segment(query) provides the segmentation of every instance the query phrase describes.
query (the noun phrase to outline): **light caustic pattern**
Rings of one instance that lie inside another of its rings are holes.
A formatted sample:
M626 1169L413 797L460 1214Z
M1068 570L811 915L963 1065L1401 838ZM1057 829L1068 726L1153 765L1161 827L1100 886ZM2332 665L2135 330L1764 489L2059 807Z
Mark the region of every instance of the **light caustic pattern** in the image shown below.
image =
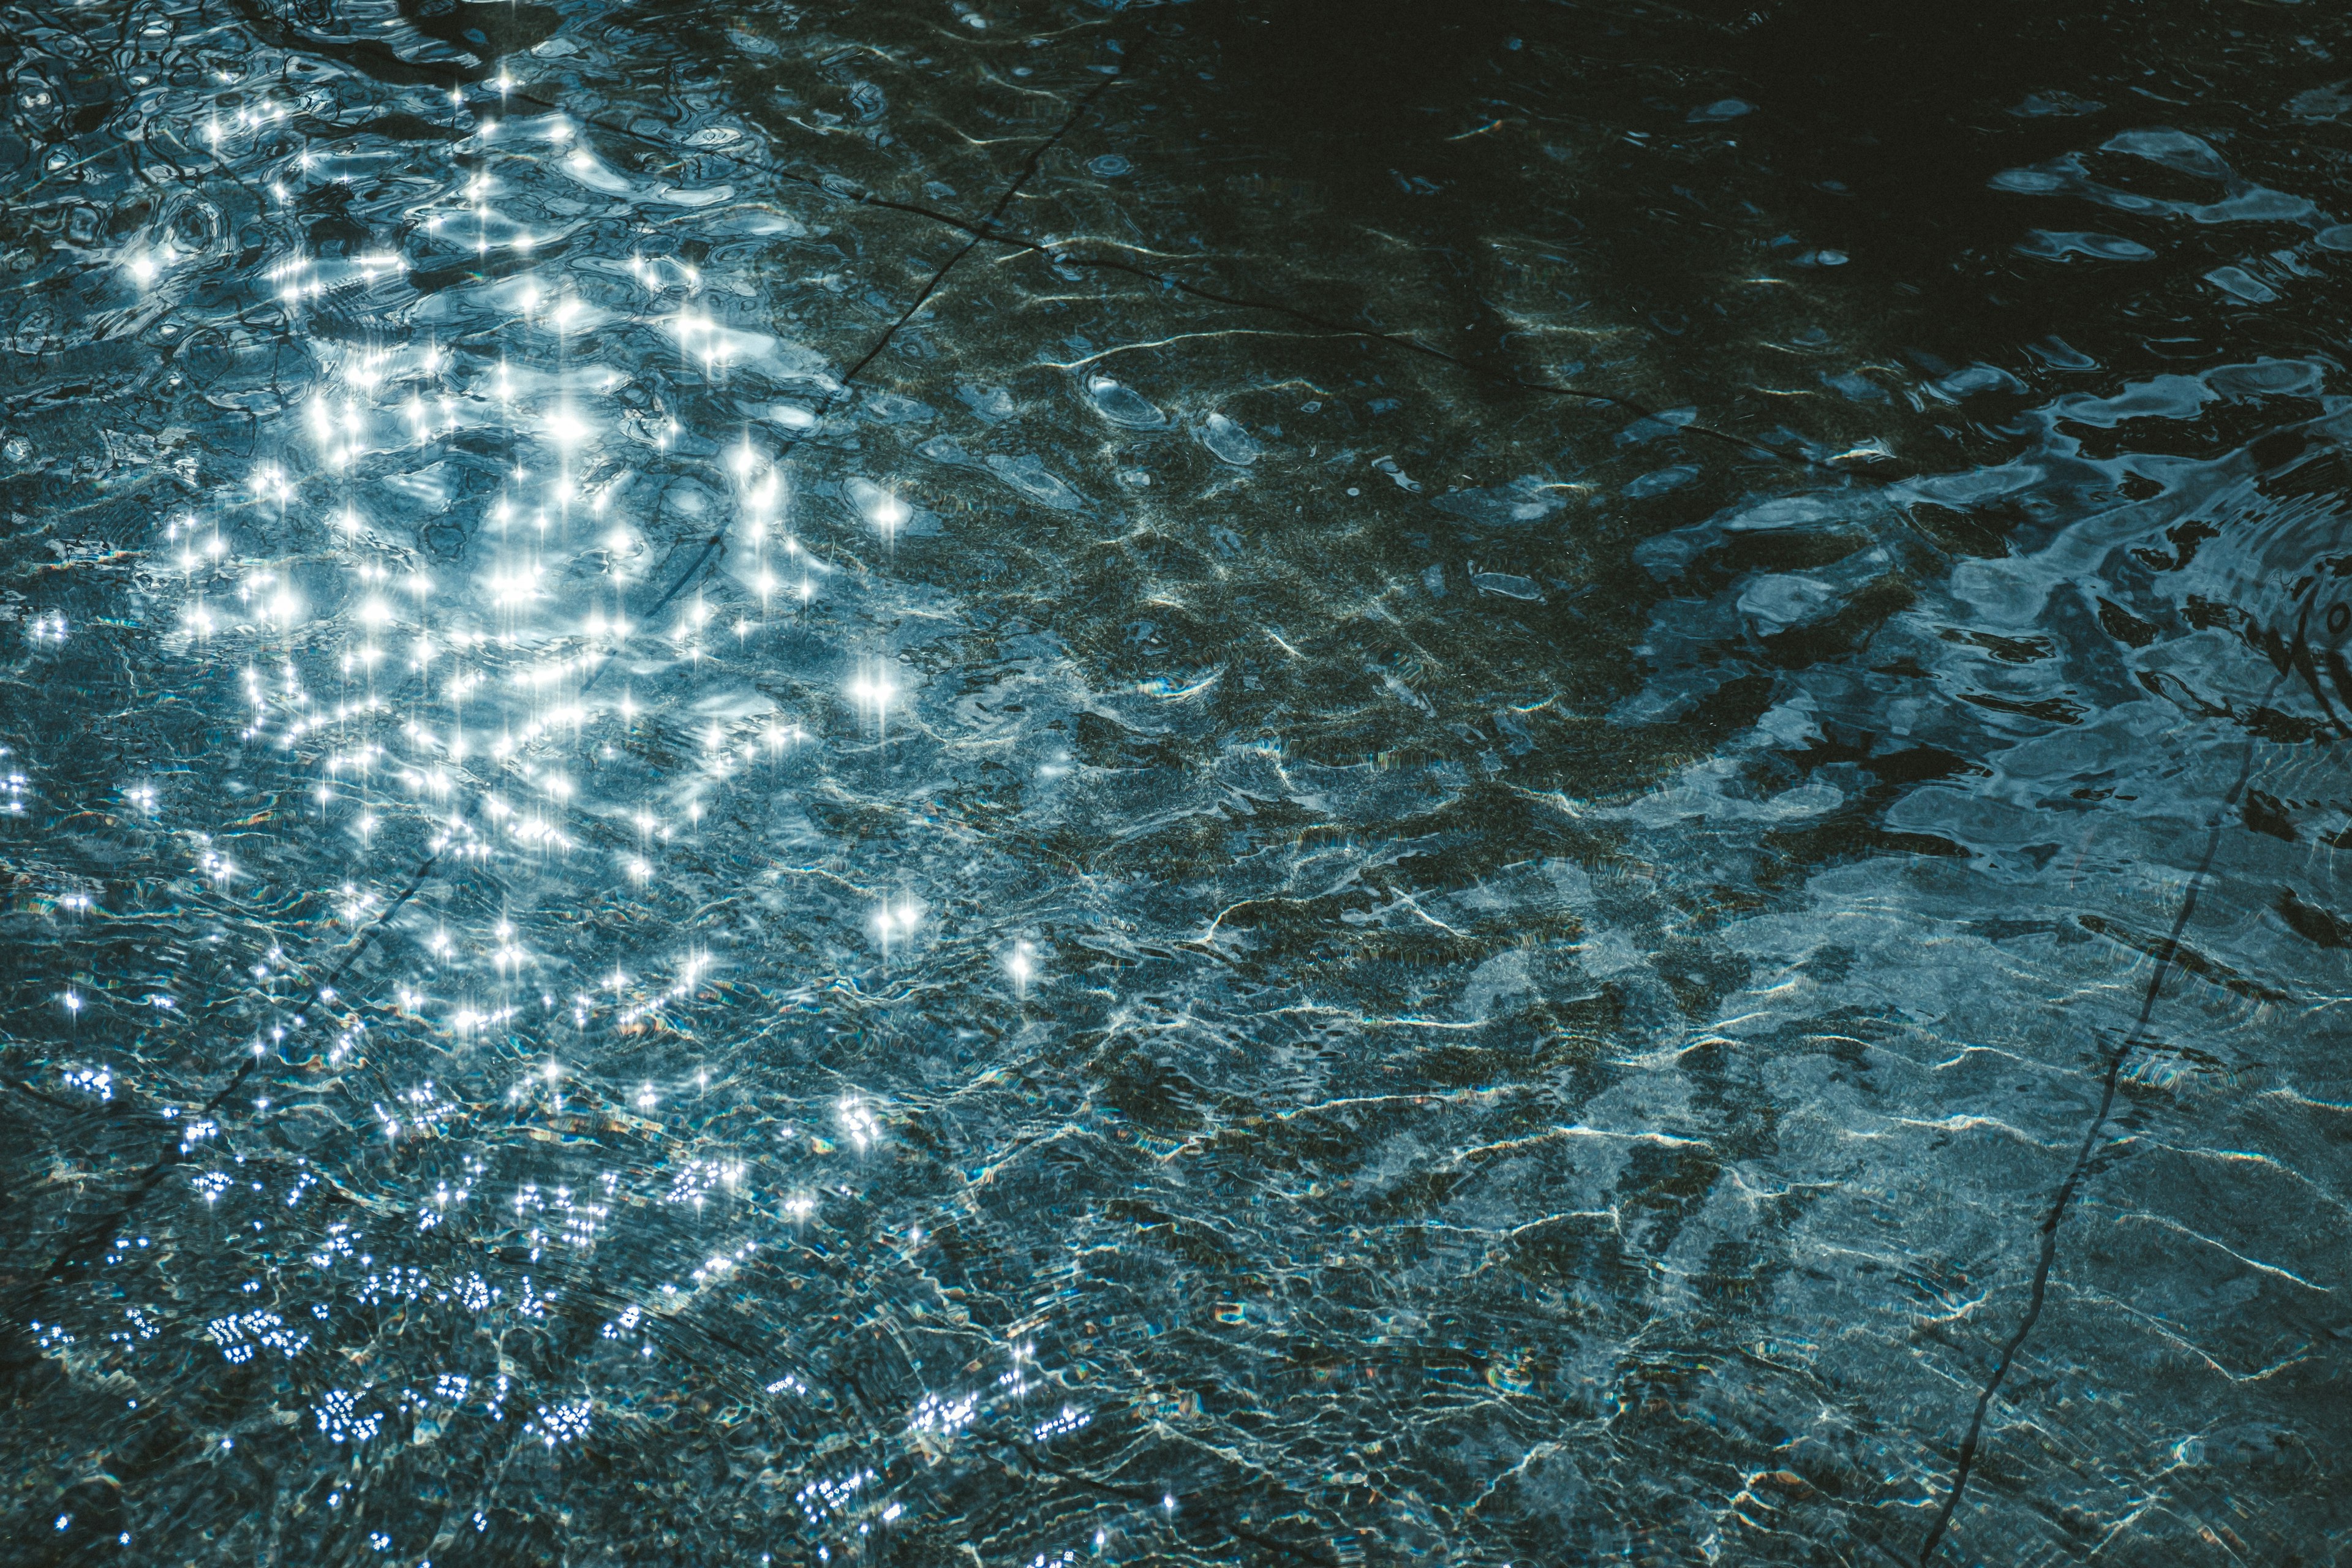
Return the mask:
M2115 314L1950 342L1818 216L1833 195L1740 91L1764 51L1685 105L1595 74L1589 38L1231 20L1226 8L933 6L835 21L788 10L349 3L247 16L3 11L19 170L0 426L5 883L12 1414L49 1546L198 1562L1187 1563L2074 1560L2152 1534L2168 1562L2284 1559L2336 1527L2342 1191L2345 790L2341 372L2279 304L2318 312L2352 243L2311 163L2137 120L2141 67L1969 110L2000 207L1950 244L2007 303L2104 266L2138 268ZM1409 113L1334 100L1329 81L1398 81L1458 47L1465 87ZM1374 44L1413 56L1352 75L1322 62ZM2205 356L2143 325L2218 321Z
M870 544L884 562L914 512L890 477L829 478L847 542L809 541L793 447L822 428L846 389L820 368L719 428L688 422L654 366L667 362L724 405L732 371L802 352L726 319L740 280L709 277L655 224L625 258L535 259L567 247L570 186L693 211L729 193L647 185L618 173L562 111L503 118L514 74L447 94L447 157L414 162L386 211L406 247L302 246L298 216L384 174L382 157L289 135L318 105L251 69L218 69L201 135L212 174L267 194L256 219L298 245L248 268L308 373L257 419L247 460L208 450L158 530L152 580L160 648L183 668L217 672L247 770L268 775L314 864L336 864L307 935L272 943L247 967L267 1015L212 1079L167 1073L126 1085L108 1063L62 1067L56 1089L106 1103L123 1094L177 1131L158 1194L121 1205L120 1234L61 1265L132 1271L194 1197L222 1260L247 1255L255 1273L200 1330L228 1367L278 1363L278 1393L202 1439L225 1455L257 1441L266 1406L306 1406L311 1454L272 1441L319 1529L400 1560L446 1553L536 1511L523 1497L425 1525L374 1478L404 1445L431 1441L494 1466L587 1442L667 1378L678 1326L704 1295L742 1284L768 1250L822 1258L829 1206L854 1202L891 1141L886 1103L837 1087L794 1125L689 1131L721 1064L699 1056L693 1015L725 966L647 924L623 944L564 945L564 900L593 905L665 880L677 856L709 852L710 823L774 795L818 736L881 752L908 691L884 640L824 623L827 594ZM1067 1402L1043 1426L1024 1412L1045 1399L1028 1343L1006 1348L1004 1377L910 1398L897 1447L934 1457L991 1421L1042 1445L1087 1419ZM872 1467L811 1480L793 1505L820 1559L908 1512ZM633 1163L579 1171L573 1184L503 1176L495 1124L616 1131L640 1151ZM180 844L229 943L251 929L239 900L283 898L286 874L191 831ZM130 1304L97 1344L52 1322L37 1327L45 1353L81 1376L142 1373L160 1318ZM113 249L132 311L184 306L191 257L163 225ZM851 894L871 938L872 980L928 939L925 900L897 876ZM375 1162L286 1152L268 1113L304 1114L324 1089L352 1101L352 1133L383 1144ZM759 689L779 635L838 642L788 705ZM819 1375L779 1369L761 1355L756 1401L839 1410ZM515 1338L584 1310L599 1320L593 1351L518 1356ZM675 1208L686 1251L638 1243L621 1268L593 1260L613 1232ZM161 820L191 781L157 768L121 785L128 811ZM454 1359L380 1336L387 1312L434 1325ZM410 273L469 259L480 280L420 299ZM881 1266L913 1267L923 1230L907 1226ZM628 1093L600 1065L616 1055L647 1075ZM1039 973L1025 943L1005 962L1021 988ZM45 614L29 633L62 647L69 623ZM823 1015L814 985L783 999L787 1014ZM81 1024L82 993L64 990L54 1005ZM799 225L753 208L752 233Z

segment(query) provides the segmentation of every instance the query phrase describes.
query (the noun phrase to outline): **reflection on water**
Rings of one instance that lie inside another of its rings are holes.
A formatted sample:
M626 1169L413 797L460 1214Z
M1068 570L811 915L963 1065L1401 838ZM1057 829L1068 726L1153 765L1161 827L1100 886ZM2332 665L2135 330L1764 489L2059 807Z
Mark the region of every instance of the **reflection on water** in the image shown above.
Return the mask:
M1849 8L933 5L874 9L329 0L7 10L0 456L7 973L5 1312L19 1561L492 1563L2321 1562L2344 1536L2347 1036L2352 546L2346 543L2347 27L2314 8L1899 18Z

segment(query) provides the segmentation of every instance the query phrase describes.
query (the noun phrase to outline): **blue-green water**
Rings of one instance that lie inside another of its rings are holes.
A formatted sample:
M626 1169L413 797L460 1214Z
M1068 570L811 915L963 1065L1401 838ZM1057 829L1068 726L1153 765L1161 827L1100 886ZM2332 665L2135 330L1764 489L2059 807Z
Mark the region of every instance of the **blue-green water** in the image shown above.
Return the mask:
M2347 716L2352 38L2317 5L1907 13L1849 5L536 5L512 0L40 4L0 7L0 1340L11 1561L203 1563L2328 1563L2345 1551L2352 1301Z

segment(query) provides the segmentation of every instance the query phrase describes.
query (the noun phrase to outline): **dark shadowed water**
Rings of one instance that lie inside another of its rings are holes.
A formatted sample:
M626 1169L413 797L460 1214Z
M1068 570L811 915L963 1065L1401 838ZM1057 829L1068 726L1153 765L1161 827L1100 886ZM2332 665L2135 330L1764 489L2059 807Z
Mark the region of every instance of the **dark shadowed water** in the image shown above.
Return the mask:
M2325 3L1434 2L17 0L0 5L0 1561L150 1564L2325 1564L2352 1550L2352 19Z

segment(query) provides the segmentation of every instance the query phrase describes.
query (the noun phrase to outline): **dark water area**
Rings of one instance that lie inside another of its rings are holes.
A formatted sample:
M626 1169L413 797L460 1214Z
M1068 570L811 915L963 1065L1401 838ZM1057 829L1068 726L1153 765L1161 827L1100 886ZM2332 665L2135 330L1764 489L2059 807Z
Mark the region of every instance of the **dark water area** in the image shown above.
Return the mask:
M47 0L0 6L0 1382L1 1563L489 1564L2329 1564L2352 1552L2352 781L2351 21L2324 4L1287 4Z

